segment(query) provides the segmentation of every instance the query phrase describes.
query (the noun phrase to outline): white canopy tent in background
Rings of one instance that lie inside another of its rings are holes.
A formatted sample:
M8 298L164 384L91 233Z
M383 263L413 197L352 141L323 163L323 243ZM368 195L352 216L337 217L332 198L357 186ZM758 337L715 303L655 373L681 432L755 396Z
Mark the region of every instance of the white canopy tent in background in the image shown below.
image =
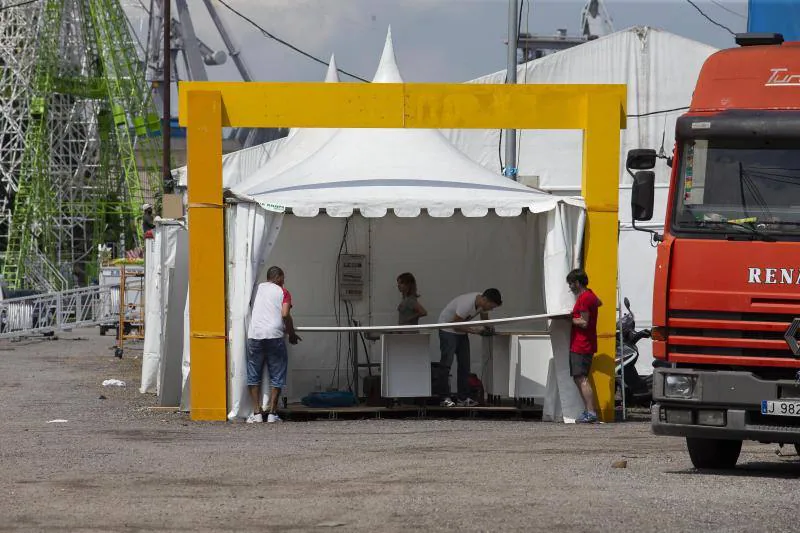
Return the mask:
M700 69L706 58L717 49L652 27L633 27L518 66L518 83L552 84L573 83L627 84L627 129L621 132L619 217L621 225L619 248L619 279L621 296L629 296L637 321L637 329L652 325L652 300L653 278L656 255L648 234L636 231L630 225L630 196L631 178L623 167L628 150L636 148L663 148L668 156L673 152L675 121L688 107ZM582 139L580 131L526 131L517 131L519 179L536 176L539 188L557 195L579 195L581 188ZM485 167L500 174L502 168L497 153L505 153L499 130L450 130L442 132L462 152ZM671 169L661 160L656 167L656 207L652 224L638 225L662 229ZM646 339L639 344L641 356L637 365L639 371L648 374L652 371L650 341ZM469 83L504 83L505 70L473 80Z
M581 198L559 198L508 180L473 163L434 130L375 130L343 129L335 132L321 148L278 174L266 165L231 190L240 201L227 214L229 328L228 337L230 417L244 417L252 411L245 384L245 346L247 322L253 287L270 263L284 267L295 304L293 314L297 325L335 325L354 318L365 324L392 325L396 320L396 276L405 270L415 273L430 322L454 295L496 286L507 296L498 316L516 316L546 312L568 313L574 301L563 280L577 261L582 242L584 212ZM312 390L316 381L345 387L349 379L348 347L342 347L334 334L306 334L302 343L290 349L289 398L297 399ZM563 356L556 359L545 409L553 419L561 413L573 419L580 411L578 395L567 371L568 324L555 328L554 340ZM337 260L341 253L362 254L369 265L362 298L349 307L340 303L337 288ZM389 34L374 81L378 83L402 83ZM475 344L472 370L481 375L480 348ZM438 360L435 335L431 347L432 360ZM370 348L373 362L378 355Z
M161 387L163 356L166 346L167 330L171 328L182 328L182 324L171 323L167 318L167 311L169 306L170 282L170 270L176 267L177 254L182 250L178 240L185 239L185 226L182 222L158 219L153 234L153 239L146 239L145 254L145 335L143 345L142 370L140 392L145 393L159 394ZM179 284L186 285L186 273L181 273L177 280Z

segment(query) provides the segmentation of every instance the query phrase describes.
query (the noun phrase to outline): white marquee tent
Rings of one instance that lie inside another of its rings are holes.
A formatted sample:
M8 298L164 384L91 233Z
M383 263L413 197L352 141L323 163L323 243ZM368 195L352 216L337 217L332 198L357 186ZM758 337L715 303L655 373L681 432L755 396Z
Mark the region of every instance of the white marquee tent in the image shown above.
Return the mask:
M580 198L559 198L505 179L467 159L436 130L375 130L343 129L335 132L318 150L277 175L266 165L231 190L240 202L228 211L229 309L230 417L245 417L251 410L245 387L245 349L246 327L253 286L270 263L284 267L295 304L293 314L298 325L333 325L344 322L339 313L364 324L386 325L395 323L397 299L394 278L403 271L412 271L419 281L423 304L430 310L426 320L432 323L450 298L462 293L497 286L506 296L501 317L570 310L573 300L563 279L577 261L583 233L583 210ZM295 399L312 390L316 383L344 386L349 382L348 348L342 347L334 334L305 334L303 343L291 349L289 396ZM369 267L362 298L348 307L338 302L336 261L342 252L363 255ZM578 415L575 386L566 386L558 393L555 386L546 409L556 418L561 407L568 418ZM374 83L401 83L389 34ZM555 363L559 382L570 384L564 359ZM475 345L472 370L481 374L479 345ZM438 360L433 340L431 348L432 360ZM559 342L566 342L564 331L558 331ZM377 352L368 346L374 362Z

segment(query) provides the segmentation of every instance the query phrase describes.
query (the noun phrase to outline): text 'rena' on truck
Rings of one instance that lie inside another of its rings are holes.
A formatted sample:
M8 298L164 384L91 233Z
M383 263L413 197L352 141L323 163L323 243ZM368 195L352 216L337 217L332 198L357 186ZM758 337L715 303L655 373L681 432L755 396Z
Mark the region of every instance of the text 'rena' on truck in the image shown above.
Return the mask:
M732 468L736 465L743 440L800 445L800 347L797 340L800 327L800 42L784 43L781 34L738 34L735 48L720 51L708 57L701 70L689 110L677 120L673 157L669 158L652 150L630 150L626 165L634 179L631 202L633 221L647 221L653 217L655 180L653 170L660 156L672 169L663 235L651 231L659 243L654 285L653 356L669 364L654 371L652 425L655 434L686 437L690 458L697 468Z

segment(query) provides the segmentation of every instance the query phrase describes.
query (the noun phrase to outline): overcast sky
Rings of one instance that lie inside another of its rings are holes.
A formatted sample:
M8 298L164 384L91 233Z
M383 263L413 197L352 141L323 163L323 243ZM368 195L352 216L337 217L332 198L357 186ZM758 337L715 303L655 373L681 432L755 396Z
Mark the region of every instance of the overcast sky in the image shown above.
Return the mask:
M277 36L326 61L334 52L339 67L368 79L372 78L380 56L387 28L391 24L398 63L406 82L461 82L505 68L505 40L508 20L507 0L225 0L232 6ZM727 31L710 23L685 0L605 0L616 30L638 25L652 26L717 47L733 46L733 38ZM255 79L263 81L320 81L324 76L325 68L268 38L214 0L217 7ZM566 28L571 35L578 34L583 0L525 1L521 28L531 33L552 34L559 28ZM693 0L712 18L737 33L746 29L747 0ZM192 16L198 36L214 48L224 48L202 2L190 0ZM208 69L210 80L240 80L231 62L225 65ZM143 14L141 9L127 8L132 15Z

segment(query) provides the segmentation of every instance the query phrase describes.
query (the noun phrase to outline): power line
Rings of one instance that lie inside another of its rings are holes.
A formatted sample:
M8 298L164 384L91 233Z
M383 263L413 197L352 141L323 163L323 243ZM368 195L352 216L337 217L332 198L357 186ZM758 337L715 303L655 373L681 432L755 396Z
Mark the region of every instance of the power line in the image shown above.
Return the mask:
M710 2L724 10L730 13L743 19L744 19L748 18L746 16L738 12L727 7L717 0L709 0Z
M268 31L251 19L231 6L224 0L216 0L226 8L259 30L262 34L271 39L310 59L323 65L329 66L329 63L311 54L280 38ZM346 71L340 68L336 69L343 74L358 80L369 83L369 80Z
M737 35L730 28L716 21L709 16L699 7L691 0L686 0L689 4L693 6L700 14L710 22L715 25L727 31L732 35Z
M36 2L39 2L41 0L25 0L27 1L20 2L16 4L8 5L4 6L0 6L0 11L4 11L8 9L25 6Z

